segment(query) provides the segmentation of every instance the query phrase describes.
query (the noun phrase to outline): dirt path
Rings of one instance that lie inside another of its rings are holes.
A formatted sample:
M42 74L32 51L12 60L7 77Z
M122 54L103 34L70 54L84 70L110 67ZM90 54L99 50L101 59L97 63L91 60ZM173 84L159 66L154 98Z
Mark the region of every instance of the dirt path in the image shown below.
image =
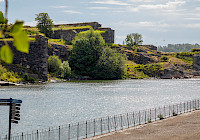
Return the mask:
M200 140L200 110L197 111L183 114L175 117L169 118L164 120L151 123L152 124L143 125L125 130L120 131L95 137L88 139L89 140L97 139L98 140Z

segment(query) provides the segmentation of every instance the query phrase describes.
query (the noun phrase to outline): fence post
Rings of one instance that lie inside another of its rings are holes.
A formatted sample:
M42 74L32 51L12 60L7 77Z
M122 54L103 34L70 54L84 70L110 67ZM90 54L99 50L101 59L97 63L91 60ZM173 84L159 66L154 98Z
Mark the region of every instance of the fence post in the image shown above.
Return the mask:
M185 101L184 103L184 114L185 112Z
M95 118L94 121L94 137L95 135L96 127Z
M182 114L182 103L180 103L180 114Z
M129 120L128 116L129 116L127 112L127 119L128 129L129 127Z
M70 125L69 123L68 130L68 140L70 140Z
M139 110L139 126L141 124L140 121L141 121L140 118L141 120L140 116L141 118L140 112Z
M156 120L156 107L155 109L155 122Z
M187 102L187 113L188 111L188 100Z
M151 108L150 110L150 122L151 120Z
M170 116L170 104L169 106L169 118Z
M177 105L177 115L178 113L178 103Z
M60 140L60 125L59 127L59 140Z
M165 105L164 107L164 118L166 118Z
M123 125L122 114L120 115L121 121L121 129L123 129Z
M77 140L78 140L79 136L79 123L78 121L77 128Z
M114 114L114 120L115 130L116 132L116 126L117 128L116 122L116 118Z
M49 132L48 137L50 140L50 131L51 131L49 127Z
M101 119L101 135L103 131L102 124L102 117Z
M39 140L38 129L37 131L37 140Z
M133 115L134 127L135 125L135 115L133 111Z
M87 137L87 120L86 122L86 139Z
M192 104L190 100L190 113L192 110Z
M110 132L109 121L109 115L108 118L108 132Z
M146 123L146 109L145 111L145 125Z
M23 140L23 131L22 133L22 140Z

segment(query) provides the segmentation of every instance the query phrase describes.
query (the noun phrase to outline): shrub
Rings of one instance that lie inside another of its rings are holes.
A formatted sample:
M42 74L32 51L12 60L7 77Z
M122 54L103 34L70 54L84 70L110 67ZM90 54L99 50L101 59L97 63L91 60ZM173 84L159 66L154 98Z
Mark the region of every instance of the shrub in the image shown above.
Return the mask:
M108 47L105 47L103 50L102 55L99 59L96 68L96 72L94 76L97 79L121 79L123 76L125 72L125 57L121 54L117 52L118 51L112 49Z
M169 60L170 59L166 56L163 56L159 59L165 62Z
M160 113L157 117L161 120L164 119L163 115L161 114Z
M60 67L62 62L61 61L58 57L58 56L53 55L54 56L50 56L48 59L48 71L51 73L55 73L59 75L60 73Z
M68 61L63 61L63 63L61 65L61 77L65 79L69 78L71 74L71 67L70 69Z
M152 122L148 117L148 123L152 123Z
M173 112L173 116L177 116L177 114L174 110Z
M105 44L105 40L104 42L103 38L100 33L96 32L93 30L89 30L87 31L81 32L76 36L72 42L73 46L72 53L69 58L69 62L70 66L76 75L89 76L91 76L91 78L94 74L96 65L98 60L102 53L103 47Z

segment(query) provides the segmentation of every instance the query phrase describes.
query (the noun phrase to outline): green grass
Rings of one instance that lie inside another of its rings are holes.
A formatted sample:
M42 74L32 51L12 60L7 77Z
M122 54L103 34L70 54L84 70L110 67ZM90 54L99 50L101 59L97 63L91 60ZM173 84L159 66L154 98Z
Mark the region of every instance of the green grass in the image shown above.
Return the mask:
M99 32L101 34L105 34L107 32L105 31L95 30L95 32Z
M0 39L0 41L13 41L13 38L6 38L4 39Z
M4 67L1 65L0 66L0 81L7 81L15 83L19 82L23 80L16 72L9 71Z
M53 31L58 30L70 30L83 29L92 29L92 27L88 25L89 26L76 26L78 27L70 26L63 26L56 28L52 28Z
M180 59L184 62L186 63L193 64L193 58L188 57L184 56L175 56Z
M49 39L48 42L51 43L55 43L63 45L65 45L65 40L61 39Z

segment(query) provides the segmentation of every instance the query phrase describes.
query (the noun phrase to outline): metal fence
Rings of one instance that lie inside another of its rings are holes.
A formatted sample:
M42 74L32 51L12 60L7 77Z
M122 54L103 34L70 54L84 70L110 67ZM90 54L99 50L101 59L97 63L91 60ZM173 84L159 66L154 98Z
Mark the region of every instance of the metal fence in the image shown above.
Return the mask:
M150 123L153 121L164 119L169 117L178 115L184 113L189 112L200 109L200 105L199 99L198 99L177 104L165 106L162 107L145 110L123 114L111 116L106 117L87 121L83 122L79 122L74 124L69 124L65 126L62 126L46 129L34 131L30 133L21 133L14 135L11 136L11 140L73 140L77 139L77 140L81 139L95 136L127 128L139 125L141 124ZM0 136L0 140L7 140L7 136L1 137L3 136Z

